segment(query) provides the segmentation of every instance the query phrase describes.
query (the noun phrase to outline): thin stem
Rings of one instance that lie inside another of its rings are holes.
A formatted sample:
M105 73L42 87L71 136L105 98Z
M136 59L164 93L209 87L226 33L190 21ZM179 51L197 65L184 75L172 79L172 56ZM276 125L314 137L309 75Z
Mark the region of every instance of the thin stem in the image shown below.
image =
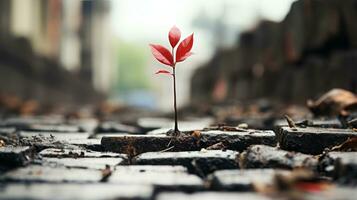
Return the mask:
M178 129L178 118L177 120L178 116L177 111L176 94L176 77L175 68L173 68L173 76L174 92L174 104L175 120L175 126L174 131L176 132L180 131Z
M172 67L173 67L173 83L174 89L173 87L174 91L174 110L175 124L174 131L175 133L179 133L178 124L178 118L177 109L176 90L176 72L175 67L176 63L174 60L174 63ZM172 54L175 61L174 52L174 48L172 48Z

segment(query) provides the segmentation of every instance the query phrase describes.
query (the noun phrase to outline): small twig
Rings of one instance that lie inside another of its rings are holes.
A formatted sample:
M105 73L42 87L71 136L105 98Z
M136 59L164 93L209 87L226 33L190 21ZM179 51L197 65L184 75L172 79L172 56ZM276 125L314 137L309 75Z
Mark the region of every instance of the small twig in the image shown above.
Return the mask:
M288 115L284 115L284 119L285 118L287 122L289 127L292 128L297 129L297 127L295 123Z
M169 147L172 142L173 138L171 138L169 142L166 146L167 147Z
M170 150L174 148L176 146L172 146L170 147L165 149L161 151L159 151L160 153L169 151Z

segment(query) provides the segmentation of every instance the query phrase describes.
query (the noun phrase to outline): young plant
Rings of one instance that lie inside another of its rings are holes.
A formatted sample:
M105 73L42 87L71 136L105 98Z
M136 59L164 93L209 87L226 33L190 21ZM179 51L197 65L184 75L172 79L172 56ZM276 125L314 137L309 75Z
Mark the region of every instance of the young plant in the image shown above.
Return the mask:
M181 38L181 33L179 29L174 25L169 32L168 37L171 47L171 51L161 45L155 44L150 44L151 50L153 55L158 61L167 66L172 70L170 71L163 69L158 70L155 74L162 74L171 75L173 79L173 96L174 112L175 124L174 129L172 134L179 137L180 133L178 126L177 102L176 99L176 64L183 61L193 54L191 51L193 44L193 33L187 37L183 40L181 42L176 49L175 53L175 48L179 42Z

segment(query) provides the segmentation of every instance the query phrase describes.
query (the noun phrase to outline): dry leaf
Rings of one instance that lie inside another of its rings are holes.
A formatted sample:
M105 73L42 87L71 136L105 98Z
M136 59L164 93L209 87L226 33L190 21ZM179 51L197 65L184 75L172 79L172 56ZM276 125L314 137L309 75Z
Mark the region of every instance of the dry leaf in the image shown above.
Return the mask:
M316 115L337 115L343 113L344 113L349 110L353 110L357 108L357 98L355 94L349 91L341 89L333 89L328 92L315 101L309 100L307 103L307 105L312 112Z
M197 130L196 130L192 132L191 136L192 136L197 139L200 139L201 137L201 132Z

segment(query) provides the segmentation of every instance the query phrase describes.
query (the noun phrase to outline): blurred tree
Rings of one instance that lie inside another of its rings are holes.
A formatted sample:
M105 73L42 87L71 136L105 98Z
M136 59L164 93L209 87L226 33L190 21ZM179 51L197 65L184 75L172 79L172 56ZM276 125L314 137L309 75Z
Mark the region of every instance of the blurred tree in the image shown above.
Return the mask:
M133 90L145 89L149 88L150 84L148 78L147 80L145 64L146 65L145 49L138 45L131 43L126 42L119 40L117 47L118 51L118 58L117 56L118 62L118 80L116 89L118 93L127 92Z

